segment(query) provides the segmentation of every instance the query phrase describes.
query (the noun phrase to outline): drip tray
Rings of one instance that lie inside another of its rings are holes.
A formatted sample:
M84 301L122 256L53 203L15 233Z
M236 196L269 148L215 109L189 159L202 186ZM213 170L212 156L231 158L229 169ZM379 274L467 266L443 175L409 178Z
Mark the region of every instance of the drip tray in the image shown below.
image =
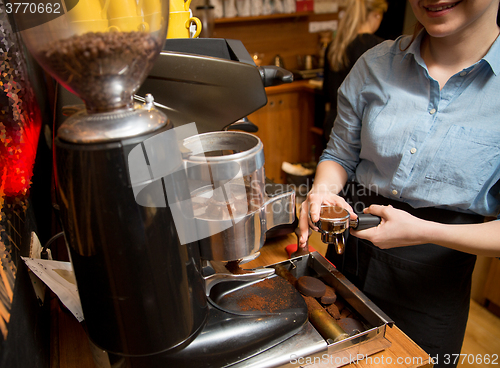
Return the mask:
M331 367L339 367L358 360L362 356L368 356L386 349L392 345L385 337L386 327L392 325L392 321L341 273L318 252L314 252L310 254L271 265L265 267L267 268L280 265L290 272L294 277L311 276L321 279L324 283L333 287L337 294L338 300L346 310L343 314L358 321L361 327L351 333L350 337L340 341L325 340L309 321L298 333L278 345L242 362L230 366L234 368L249 368L284 367L288 368L309 366L314 367L326 366ZM238 302L236 298L225 307L233 309ZM219 303L224 305L224 295L220 295ZM283 299L275 294L274 300Z
M299 292L288 282L279 276L275 275L271 277L251 283L229 282L220 283L214 286L210 294L210 300L220 309L234 314L247 315L269 314L298 313L302 315L307 314L307 306Z

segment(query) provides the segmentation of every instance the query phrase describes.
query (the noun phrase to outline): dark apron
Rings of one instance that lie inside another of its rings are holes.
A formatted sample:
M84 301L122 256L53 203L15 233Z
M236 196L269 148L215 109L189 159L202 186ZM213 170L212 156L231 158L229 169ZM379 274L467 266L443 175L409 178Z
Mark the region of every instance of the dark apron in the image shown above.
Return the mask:
M350 235L347 239L345 253L339 256L335 252L334 247L330 246L327 251L327 257L337 268L394 321L396 325L429 354L435 361L435 367L454 367L456 358L453 354L460 354L468 317L472 274L477 256L430 244L425 244L382 250L376 247L372 243ZM354 198L368 206L372 204L392 205L396 208L402 209L422 219L450 224L480 223L484 221L484 217L439 209L415 209L404 203L371 194Z

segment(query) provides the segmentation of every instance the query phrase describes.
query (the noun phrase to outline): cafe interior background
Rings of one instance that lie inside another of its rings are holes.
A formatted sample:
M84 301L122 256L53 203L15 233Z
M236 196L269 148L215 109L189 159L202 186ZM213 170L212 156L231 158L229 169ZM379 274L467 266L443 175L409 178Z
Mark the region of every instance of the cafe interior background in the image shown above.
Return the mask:
M0 78L0 209L0 367L50 367L50 301L54 298L28 270L20 257L33 255L29 252L34 241L47 244L59 227L53 202L52 153L53 123L60 113L54 110L55 84L28 53L13 25L13 19L5 13L5 0L0 0L0 45L1 55ZM325 0L296 1L291 8L289 1L258 1L232 0L211 1L213 22L212 38L239 39L258 65L279 65L294 73L295 81L310 82L309 87L290 92L275 91L268 94L268 104L248 117L260 129L256 134L263 140L266 159L266 174L277 183L287 183L287 175L282 169L283 162L314 162L320 154L323 107L321 92L321 56L325 46L333 37L345 1ZM479 257L474 274L472 299L493 314L500 315L500 289L491 285L498 285L500 274L500 260ZM412 33L414 18L406 1L389 0L389 9L377 34L385 39L393 39L403 33ZM206 0L193 0L190 8L201 19ZM290 135L283 139L281 124L285 124ZM62 238L54 243L63 248Z

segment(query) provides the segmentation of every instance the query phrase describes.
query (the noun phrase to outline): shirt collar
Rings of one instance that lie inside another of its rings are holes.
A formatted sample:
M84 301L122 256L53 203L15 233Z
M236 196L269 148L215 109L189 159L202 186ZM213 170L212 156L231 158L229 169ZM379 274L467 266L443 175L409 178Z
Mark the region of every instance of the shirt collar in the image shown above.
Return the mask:
M481 59L487 62L490 66L494 74L497 75L500 73L500 37L499 35L490 48L485 56ZM422 29L419 33L415 39L405 52L403 59L408 55L412 54L417 62L426 69L425 63L421 56L420 49L421 41L425 34L425 30ZM403 39L401 42L409 42L410 38L408 37L408 41Z
M490 48L487 53L483 58L490 66L494 74L497 75L500 73L500 36L497 37L497 38Z
M425 30L423 28L418 34L411 44L405 51L403 57L404 60L408 55L413 55L418 64L419 64L425 69L427 69L425 63L422 58L421 55L420 50L420 46L422 39L425 34ZM402 39L401 41L401 45L403 48L410 42L411 38L411 36L409 36L405 38L407 39Z

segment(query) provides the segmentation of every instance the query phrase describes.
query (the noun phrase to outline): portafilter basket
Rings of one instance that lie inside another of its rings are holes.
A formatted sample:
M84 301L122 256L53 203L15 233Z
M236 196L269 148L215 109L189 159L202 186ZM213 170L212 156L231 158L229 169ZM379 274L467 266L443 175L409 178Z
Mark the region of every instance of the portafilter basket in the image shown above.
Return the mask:
M381 221L380 217L369 214L359 214L355 220L351 220L349 212L343 208L338 206L322 205L320 211L320 217L318 221L313 223L317 231L321 233L321 240L327 244L334 244L337 254L343 254L345 249L345 241L344 232L350 227L356 230L362 230L377 226Z

